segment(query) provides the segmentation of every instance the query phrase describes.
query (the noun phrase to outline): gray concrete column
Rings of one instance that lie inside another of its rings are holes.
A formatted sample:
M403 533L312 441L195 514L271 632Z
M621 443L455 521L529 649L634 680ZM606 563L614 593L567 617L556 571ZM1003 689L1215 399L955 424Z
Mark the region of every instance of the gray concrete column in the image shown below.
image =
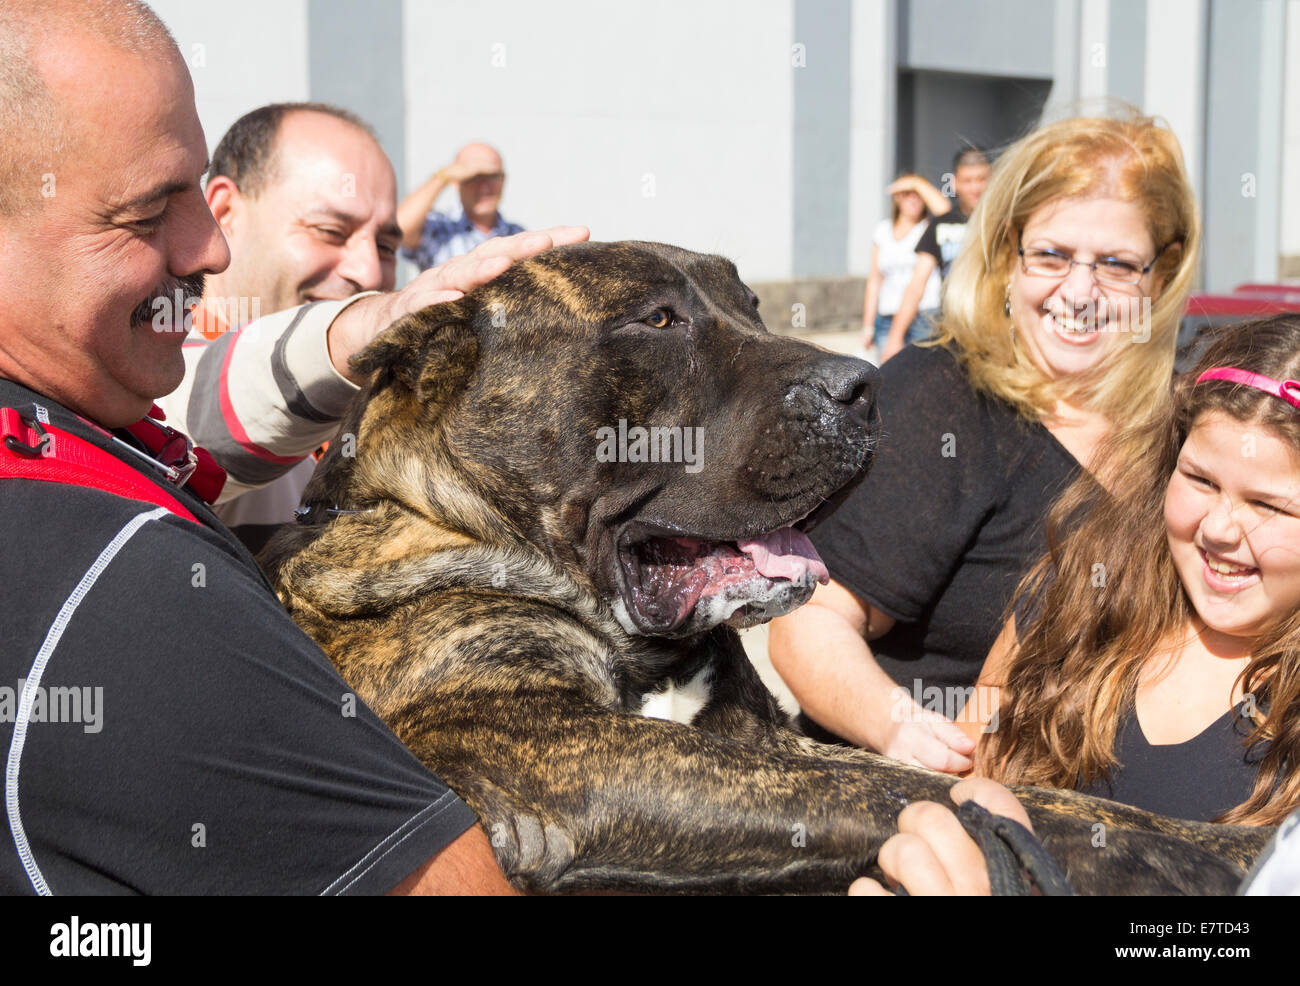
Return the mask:
M350 0L308 0L308 56L310 100L334 104L358 114L374 128L395 169L401 195L405 174L405 73L403 69L403 0L371 0L363 5Z
M802 45L802 64L798 62L799 48L792 55L793 87L792 267L795 276L845 274L849 234L850 184L851 64L852 10L849 0L794 0L794 45Z
M1110 95L1140 109L1143 105L1145 96L1146 29L1147 15L1146 0L1125 0L1111 3L1107 25L1108 35L1107 55L1108 91Z
M1205 287L1213 291L1226 291L1242 281L1277 279L1281 201L1282 99L1284 32L1284 10L1281 0L1212 0L1210 10L1204 162Z

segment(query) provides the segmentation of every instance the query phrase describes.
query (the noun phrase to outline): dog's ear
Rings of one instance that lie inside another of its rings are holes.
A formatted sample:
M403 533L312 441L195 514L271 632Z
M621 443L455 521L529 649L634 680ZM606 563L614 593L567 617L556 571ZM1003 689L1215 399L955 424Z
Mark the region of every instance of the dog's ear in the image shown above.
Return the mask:
M365 373L377 373L376 387L386 378L410 391L422 404L440 404L468 382L473 373L478 357L478 339L473 327L473 306L466 298L425 308L400 318L377 336L370 345L349 360L353 369Z

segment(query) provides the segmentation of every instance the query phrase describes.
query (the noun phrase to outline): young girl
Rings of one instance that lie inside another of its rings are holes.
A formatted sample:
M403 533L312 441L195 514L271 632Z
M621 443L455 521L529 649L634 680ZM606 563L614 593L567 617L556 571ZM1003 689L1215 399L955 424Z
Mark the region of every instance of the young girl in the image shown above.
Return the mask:
M1170 408L1149 424L1116 437L1100 470L1107 494L1088 479L1075 484L1053 509L1047 555L1027 577L1014 616L991 653L980 681L1001 691L997 727L981 736L975 771L1005 783L1069 787L1180 818L1277 825L1300 799L1300 535L1300 315L1284 315L1220 331L1192 372L1177 380Z

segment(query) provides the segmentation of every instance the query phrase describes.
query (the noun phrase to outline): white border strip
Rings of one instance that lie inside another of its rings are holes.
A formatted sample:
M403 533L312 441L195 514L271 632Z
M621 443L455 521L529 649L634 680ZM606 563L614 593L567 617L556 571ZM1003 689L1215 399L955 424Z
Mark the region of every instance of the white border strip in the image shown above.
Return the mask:
M33 857L20 817L18 791L20 762L35 696L48 661L80 603L118 552L145 523L165 516L169 511L160 507L133 517L104 548L64 603L51 626L27 676L16 716L6 766L4 796L6 814L20 861L37 895L48 896L52 893Z

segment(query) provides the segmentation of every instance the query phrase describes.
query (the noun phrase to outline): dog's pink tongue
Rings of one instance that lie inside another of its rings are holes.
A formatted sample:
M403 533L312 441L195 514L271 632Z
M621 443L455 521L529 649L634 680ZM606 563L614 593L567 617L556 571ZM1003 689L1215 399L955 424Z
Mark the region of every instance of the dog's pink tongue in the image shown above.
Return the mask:
M754 540L737 542L738 548L751 558L759 574L769 578L782 578L796 581L802 579L807 573L813 575L819 583L826 584L829 580L828 570L809 539L802 533L791 527L784 527Z

